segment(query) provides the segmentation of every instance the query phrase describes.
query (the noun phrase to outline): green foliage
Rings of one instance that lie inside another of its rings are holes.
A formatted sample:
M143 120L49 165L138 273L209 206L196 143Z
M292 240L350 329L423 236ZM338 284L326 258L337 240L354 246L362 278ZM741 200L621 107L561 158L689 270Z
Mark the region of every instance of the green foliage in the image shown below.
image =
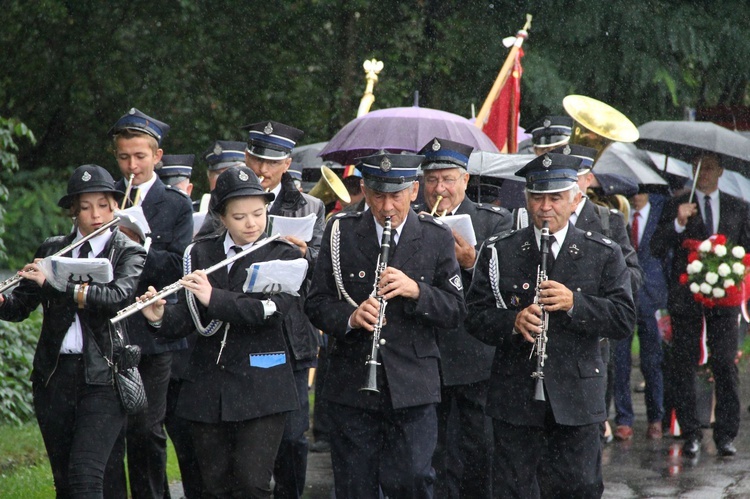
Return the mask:
M42 320L41 312L33 312L26 321L19 323L0 322L0 380L0 424L20 424L31 420L33 416L32 391L30 378L34 353Z
M56 204L66 191L66 185L62 179L68 178L73 171L55 171L49 167L33 171L19 171L12 176L0 176L11 192L5 208L4 222L8 233L13 235L8 241L5 257L0 256L0 266L9 269L19 269L32 260L36 250L45 238L70 232L72 225L71 221Z

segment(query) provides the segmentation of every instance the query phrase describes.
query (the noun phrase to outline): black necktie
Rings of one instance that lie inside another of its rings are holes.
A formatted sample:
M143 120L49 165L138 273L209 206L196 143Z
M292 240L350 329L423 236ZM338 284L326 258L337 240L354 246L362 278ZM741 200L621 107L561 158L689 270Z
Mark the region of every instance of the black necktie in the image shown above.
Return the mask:
M89 254L92 250L89 241L85 241L79 248L79 251L78 258L88 258Z
M704 198L704 215L705 223L708 235L710 236L714 234L713 212L712 211L711 199L707 194Z
M235 255L241 253L243 250L244 249L240 246L234 245L230 248L235 252Z

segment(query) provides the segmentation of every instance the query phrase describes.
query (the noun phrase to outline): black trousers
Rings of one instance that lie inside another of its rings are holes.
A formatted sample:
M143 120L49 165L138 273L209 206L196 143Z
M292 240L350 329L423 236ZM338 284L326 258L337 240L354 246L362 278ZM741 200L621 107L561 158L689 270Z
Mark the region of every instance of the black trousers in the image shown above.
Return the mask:
M441 498L491 498L491 468L492 438L491 419L485 413L485 404L489 384L489 380L465 385L442 387L441 394L441 401L437 406L438 440L432 463L436 473L435 496Z
M328 335L321 335L322 346L319 351L318 360L315 376L315 395L313 413L313 426L312 431L315 441L329 441L329 436L332 426L331 418L329 414L330 410L330 405L328 401L324 399L322 395L328 373L329 355L333 348L334 339Z
M33 387L33 400L37 419L48 455L54 480L57 498L102 498L105 467L116 439L125 422L126 416L113 385L98 386L87 384L85 380L84 365L81 355L61 355L55 372L47 385L35 383Z
M304 492L306 477L308 450L309 444L305 433L309 427L309 407L308 384L309 369L294 370L295 383L300 406L298 410L286 413L286 419L283 435L274 466L273 473L275 482L274 499L296 499L301 497Z
M335 425L331 434L331 454L336 498L379 499L381 487L384 496L392 498L432 498L435 475L431 462L437 439L437 422L434 404L425 405L401 409L389 409L370 411L331 403L331 416Z
M190 429L204 483L203 499L221 498L266 498L271 497L270 483L274 461L284 429L285 414L281 413L246 421L213 423L190 422Z
M599 434L599 424L580 426L565 426L557 424L549 411L544 427L520 426L514 425L493 418L494 443L493 470L493 494L495 498L533 499L538 498L581 499L600 498L604 490L601 468L601 444Z
M166 465L166 445L167 439L163 424L166 412L166 397L170 377L171 351L158 354L142 356L138 367L144 384L148 403L147 409L138 414L128 417L126 432L118 438L105 474L105 499L121 499L127 497L124 468L125 447L127 446L128 464L128 474L132 499L162 499L164 494Z
M199 499L202 493L203 485L200 471L190 430L190 422L176 415L175 411L180 390L183 380L172 378L169 383L167 398L167 410L164 424L168 434L173 443L181 474L184 497L188 499ZM167 491L168 482L164 487ZM164 495L168 498L168 491Z
M724 309L720 315L708 309L705 314L707 328L707 342L710 354L710 367L715 380L716 406L713 436L715 441L720 444L733 440L738 434L740 418L739 386L738 371L735 361L738 347L738 308L734 314ZM676 395L675 401L677 416L683 435L687 438L702 438L702 432L696 409L695 373L699 358L702 323L700 316L672 314L673 344L670 358L671 364L670 369L674 375L672 381L675 385L671 387Z

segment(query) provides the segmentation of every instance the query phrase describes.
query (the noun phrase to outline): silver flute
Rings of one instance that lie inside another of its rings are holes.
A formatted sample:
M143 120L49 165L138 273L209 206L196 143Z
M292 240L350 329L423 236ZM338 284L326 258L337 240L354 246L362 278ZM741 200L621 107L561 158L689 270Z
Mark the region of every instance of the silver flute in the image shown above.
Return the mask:
M128 317L159 301L160 300L175 293L184 287L179 280L162 289L149 299L141 301L137 301L131 305L119 311L110 321L113 325ZM279 238L281 234L275 234L252 246L251 247L208 268L202 271L206 274L210 274L215 271L226 266Z
M99 227L98 229L65 247L52 255L50 257L60 256L73 250L92 238L96 237L116 225L120 222L120 217L116 214L113 219ZM20 282L23 278L17 274L0 283L0 293L1 293L14 286Z
M379 360L379 348L385 344L385 339L380 338L385 318L385 311L387 302L378 292L381 277L388 265L391 241L391 234L392 228L391 221L391 217L386 217L384 223L384 228L381 243L381 254L379 255L376 270L376 277L372 296L377 298L379 305L378 319L374 327L373 334L371 352L366 361L367 372L365 385L359 389L362 391L379 392L377 385L377 366L380 365Z
M531 355L532 357L536 353L537 361L536 371L530 376L536 380L534 400L541 401L545 401L544 386L544 365L547 357L546 350L548 338L549 312L545 310L544 305L540 303L541 293L541 284L548 280L547 271L547 263L550 247L550 236L548 222L544 222L541 231L540 245L541 259L541 263L538 267L535 298L533 302L539 304L542 312L541 317L541 332L536 336Z

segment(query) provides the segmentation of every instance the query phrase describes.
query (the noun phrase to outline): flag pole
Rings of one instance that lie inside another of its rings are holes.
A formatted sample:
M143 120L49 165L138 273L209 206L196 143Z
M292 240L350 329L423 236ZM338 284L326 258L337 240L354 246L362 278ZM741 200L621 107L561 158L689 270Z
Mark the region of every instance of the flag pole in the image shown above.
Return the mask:
M516 55L528 34L531 25L532 15L526 13L526 22L523 28L517 32L515 41L509 52L503 65L499 72L495 81L476 118L475 124L478 128L482 129L488 116L493 103L497 98L500 91L508 80L515 61Z

